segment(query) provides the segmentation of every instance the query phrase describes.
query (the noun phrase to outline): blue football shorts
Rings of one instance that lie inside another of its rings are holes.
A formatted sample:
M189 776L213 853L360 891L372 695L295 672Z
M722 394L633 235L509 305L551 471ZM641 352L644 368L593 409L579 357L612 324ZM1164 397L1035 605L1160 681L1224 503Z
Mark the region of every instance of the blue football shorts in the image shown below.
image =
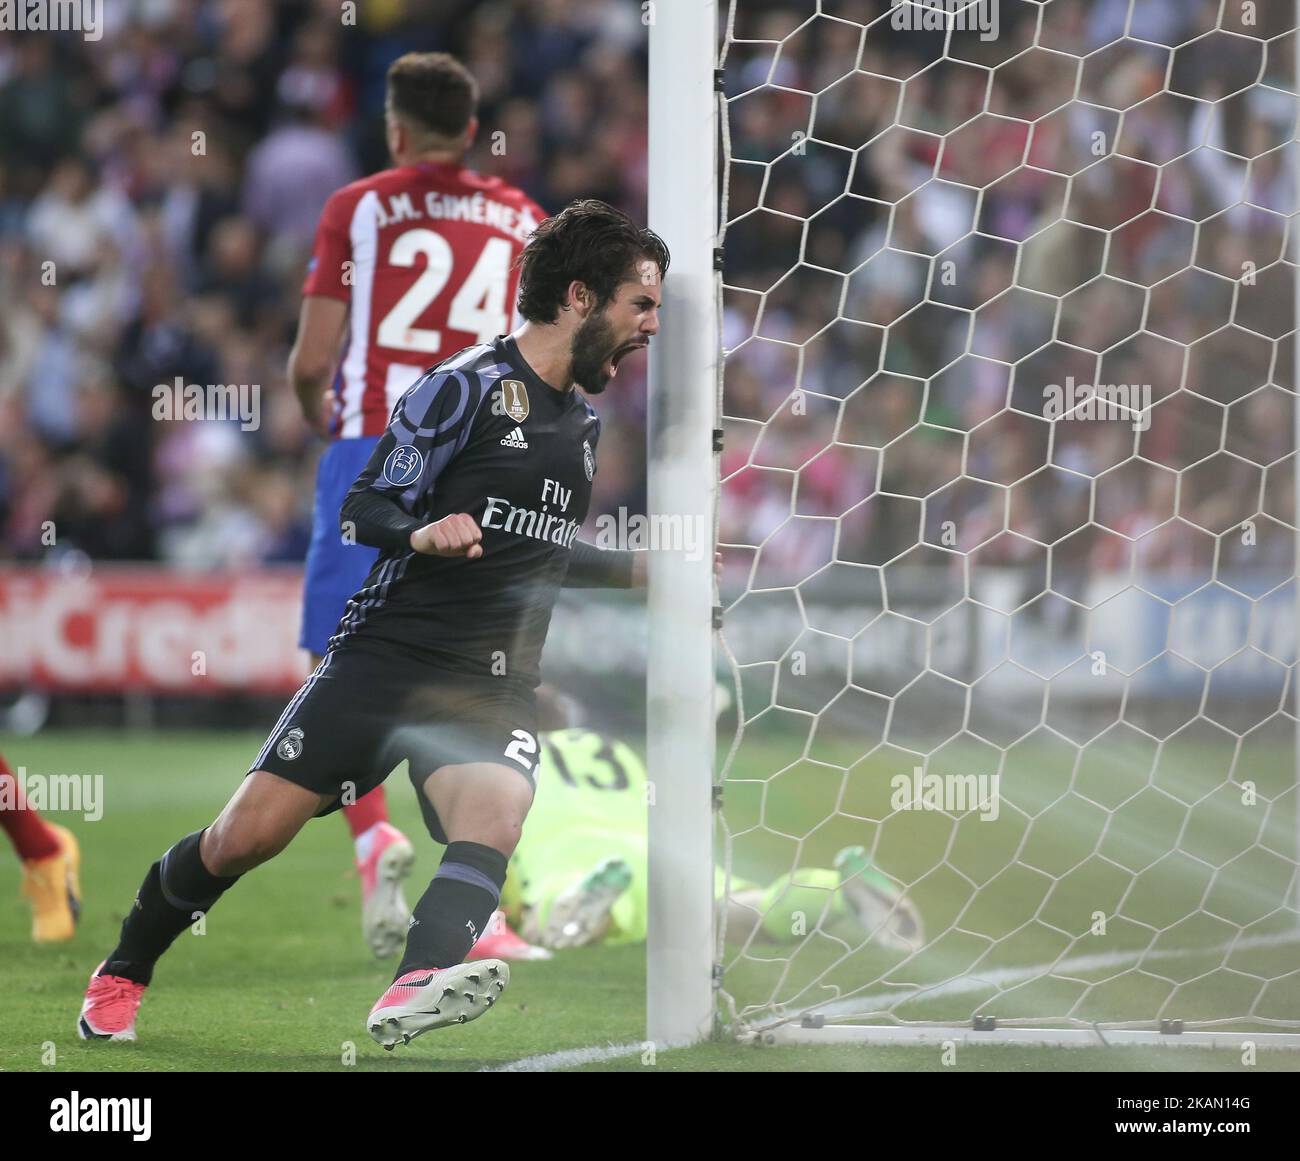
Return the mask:
M324 655L342 617L348 600L363 586L378 556L378 548L343 542L340 526L340 511L348 491L367 464L380 436L336 440L323 453L318 467L313 514L312 536L306 559L300 646L318 655Z

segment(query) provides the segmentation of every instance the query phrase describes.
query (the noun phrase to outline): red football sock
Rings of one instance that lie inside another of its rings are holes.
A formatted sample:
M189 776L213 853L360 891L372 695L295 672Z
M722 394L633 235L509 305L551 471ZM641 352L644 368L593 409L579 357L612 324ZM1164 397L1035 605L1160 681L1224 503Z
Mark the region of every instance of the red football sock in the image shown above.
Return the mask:
M386 802L384 787L380 784L351 806L344 807L342 812L354 839L358 838L376 824L388 821Z
M16 779L2 756L0 756L0 825L9 837L20 859L25 860L48 858L58 853L60 846L57 834L41 817L39 813L27 806Z

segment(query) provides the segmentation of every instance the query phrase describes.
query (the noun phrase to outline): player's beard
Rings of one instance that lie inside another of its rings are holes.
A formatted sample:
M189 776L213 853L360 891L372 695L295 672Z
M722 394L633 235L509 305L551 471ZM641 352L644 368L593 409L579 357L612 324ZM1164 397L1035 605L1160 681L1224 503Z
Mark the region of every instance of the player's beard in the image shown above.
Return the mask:
M620 344L603 310L590 316L579 325L574 334L571 344L572 378L589 394L601 394L606 388L611 376L605 369L607 363L614 361L615 368L630 353L645 346L645 340L633 340Z
M603 367L617 348L612 326L607 321L605 311L601 310L592 314L580 324L574 333L571 345L572 373L573 379L589 394L601 394L610 380Z

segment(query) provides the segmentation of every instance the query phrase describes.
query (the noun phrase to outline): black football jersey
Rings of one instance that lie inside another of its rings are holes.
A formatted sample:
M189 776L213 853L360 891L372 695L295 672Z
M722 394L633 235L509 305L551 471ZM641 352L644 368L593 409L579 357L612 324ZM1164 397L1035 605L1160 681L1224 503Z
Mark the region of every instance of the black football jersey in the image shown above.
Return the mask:
M465 349L426 372L396 403L388 428L350 492L369 489L395 500L406 513L426 524L454 513L469 513L481 527L483 555L474 560L418 554L408 548L381 553L363 589L351 599L330 648L378 645L395 653L458 672L509 677L536 686L540 659L554 603L567 571L571 549L588 512L600 422L580 391L558 391L539 378L522 358L511 337Z

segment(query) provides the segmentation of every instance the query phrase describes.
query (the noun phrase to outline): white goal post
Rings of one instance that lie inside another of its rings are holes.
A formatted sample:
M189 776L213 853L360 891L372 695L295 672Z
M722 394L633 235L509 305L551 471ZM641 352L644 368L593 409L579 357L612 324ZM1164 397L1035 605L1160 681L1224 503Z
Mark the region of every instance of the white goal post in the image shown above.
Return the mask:
M714 530L716 521L717 469L713 448L719 363L717 274L713 258L717 235L717 101L713 81L716 58L716 7L713 0L670 0L647 6L649 48L649 221L670 246L671 266L661 313L662 339L652 340L649 356L648 511ZM712 1030L714 1007L713 982L712 805L714 733L713 581L711 552L692 561L682 552L656 552L651 555L648 598L647 707L647 766L654 797L649 807L649 874L647 956L647 1038L657 1044L696 1042Z
M650 348L649 512L714 526L727 563L716 615L711 561L656 551L650 571L646 741L651 784L647 1039L663 1046L720 1034L766 1042L1133 1044L1300 1047L1300 806L1297 801L1300 448L1298 16L1261 6L1044 5L1027 0L958 0L935 30L936 0L659 0L644 7L649 39L649 221L673 250L659 339Z

